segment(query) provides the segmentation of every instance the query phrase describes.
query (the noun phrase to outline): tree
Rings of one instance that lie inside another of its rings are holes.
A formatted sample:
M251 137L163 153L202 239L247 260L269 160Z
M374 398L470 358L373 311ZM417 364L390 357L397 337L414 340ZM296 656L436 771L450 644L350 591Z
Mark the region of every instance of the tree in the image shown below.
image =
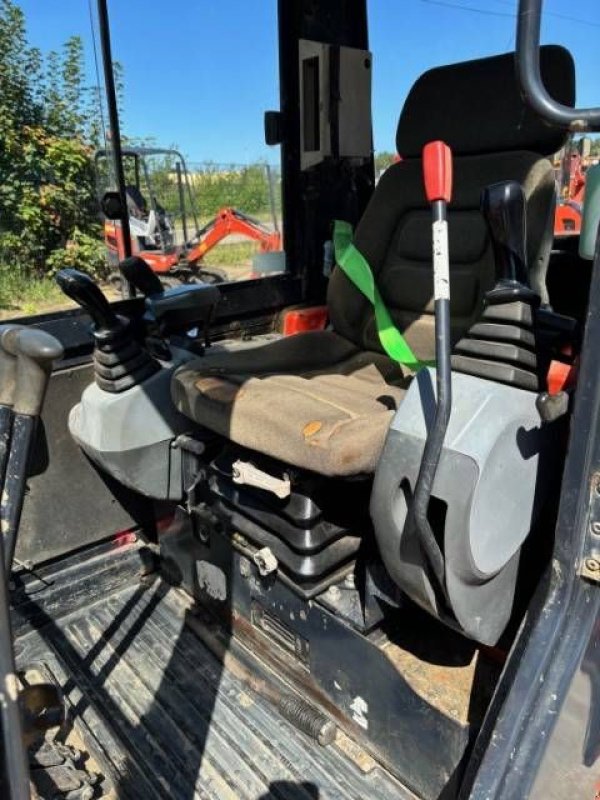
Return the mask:
M28 44L24 13L12 0L0 0L0 262L11 269L19 269L28 275L44 274L49 267L56 268L70 243L90 245L86 252L89 261L93 242L98 243L97 256L91 259L93 268L99 267L101 251L99 222L95 201L93 170L93 147L89 135L93 120L83 76L83 46L80 37L71 37L59 52L42 53Z
M375 154L375 171L377 176L384 171L393 163L396 156L394 153L387 151L383 151Z

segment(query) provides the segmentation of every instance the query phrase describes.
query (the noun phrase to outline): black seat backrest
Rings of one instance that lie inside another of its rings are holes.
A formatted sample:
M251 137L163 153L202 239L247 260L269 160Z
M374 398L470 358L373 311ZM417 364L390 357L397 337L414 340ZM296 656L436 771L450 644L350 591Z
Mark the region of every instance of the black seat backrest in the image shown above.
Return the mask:
M494 284L494 265L491 245L479 205L481 191L486 185L505 180L518 180L525 190L530 282L546 302L545 276L551 247L555 198L555 178L549 157L564 145L566 133L549 126L528 109L518 90L513 53L498 56L432 69L419 78L410 91L401 114L397 134L397 147L402 160L385 171L357 228L354 241L372 267L379 290L395 322L418 357L430 360L434 354L432 278L431 271L431 217L424 193L421 168L421 150L428 141L441 139L451 146L454 156L454 191L449 213L453 342L457 341L480 315L483 294ZM338 268L330 280L328 302L334 330L366 350L381 350L371 305ZM574 66L570 53L560 46L546 46L541 49L541 70L545 85L555 99L571 107L574 103Z

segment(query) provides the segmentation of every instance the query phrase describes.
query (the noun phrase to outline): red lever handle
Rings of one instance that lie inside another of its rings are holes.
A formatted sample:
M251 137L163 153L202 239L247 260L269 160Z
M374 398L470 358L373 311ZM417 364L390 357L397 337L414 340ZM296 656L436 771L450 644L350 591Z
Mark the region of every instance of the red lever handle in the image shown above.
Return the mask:
M452 191L452 153L449 146L442 141L438 140L429 143L424 146L422 156L425 190L428 202L441 201L450 202Z

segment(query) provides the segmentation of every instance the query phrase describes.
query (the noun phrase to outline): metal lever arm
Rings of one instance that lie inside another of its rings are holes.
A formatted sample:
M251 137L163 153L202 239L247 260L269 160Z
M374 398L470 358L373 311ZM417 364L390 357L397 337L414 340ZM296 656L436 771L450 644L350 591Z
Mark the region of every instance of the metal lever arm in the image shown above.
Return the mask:
M447 207L452 195L452 154L450 149L443 141L433 141L423 148L423 173L426 195L432 209L433 274L434 294L436 373L436 407L433 423L428 431L418 475L414 490L412 514L419 540L426 554L441 591L445 593L445 565L444 556L435 537L428 516L429 502L451 412L452 398L451 371L450 289Z
M17 373L17 367L15 343L16 335L26 326L9 324L0 326L0 406L12 408L14 401Z
M13 420L13 407L15 394L17 374L17 363L15 351L15 338L17 334L25 326L17 325L2 325L0 329L0 488L4 485L4 481L11 440Z
M13 411L12 437L0 505L0 520L4 542L5 571L10 574L23 504L29 462L34 440L36 424L44 399L53 361L62 357L64 348L53 336L34 328L23 328L9 342L17 361L17 372Z

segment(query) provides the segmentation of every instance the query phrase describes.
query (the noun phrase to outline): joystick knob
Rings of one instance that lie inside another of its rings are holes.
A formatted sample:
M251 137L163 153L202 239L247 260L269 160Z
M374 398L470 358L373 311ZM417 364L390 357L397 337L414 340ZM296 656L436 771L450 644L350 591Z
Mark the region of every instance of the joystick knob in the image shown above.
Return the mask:
M494 253L496 280L496 286L485 296L488 304L511 302L521 300L533 306L539 305L539 296L528 285L528 271L527 267L525 201L522 185L515 181L504 181L487 186L482 192L480 204L481 211L488 227Z
M102 336L111 332L122 331L124 323L112 310L107 299L92 278L86 274L74 269L62 269L56 276L56 281L63 292L87 312L94 324L94 334Z
M492 242L496 266L496 280L527 283L525 203L523 189L517 181L506 181L487 186L483 191L481 197L481 211L486 221Z
M158 371L159 366L131 335L129 322L115 313L103 293L91 277L74 269L64 269L57 274L56 281L64 293L80 305L89 315L93 322L93 332L95 343L94 359L95 379L98 386L105 391L118 394L139 384Z
M467 334L456 343L452 360L453 370L533 391L539 390L541 372L538 362L537 311L541 296L528 285L528 269L526 247L526 224L524 191L517 181L505 181L487 186L481 193L480 208L487 224L495 262L495 282L493 288L485 293L483 314L480 319L470 326Z
M145 297L149 297L163 293L164 289L159 278L143 258L137 256L132 256L120 262L119 267L120 271L127 281L135 286Z

